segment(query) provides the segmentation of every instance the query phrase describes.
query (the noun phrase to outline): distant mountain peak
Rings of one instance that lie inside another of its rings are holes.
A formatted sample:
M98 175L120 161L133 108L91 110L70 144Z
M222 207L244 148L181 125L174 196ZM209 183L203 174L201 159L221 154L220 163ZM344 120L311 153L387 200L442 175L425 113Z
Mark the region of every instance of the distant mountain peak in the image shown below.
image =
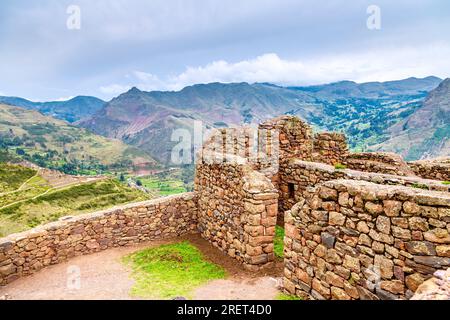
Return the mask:
M126 92L129 93L134 94L144 92L142 91L135 86L134 86L129 90Z

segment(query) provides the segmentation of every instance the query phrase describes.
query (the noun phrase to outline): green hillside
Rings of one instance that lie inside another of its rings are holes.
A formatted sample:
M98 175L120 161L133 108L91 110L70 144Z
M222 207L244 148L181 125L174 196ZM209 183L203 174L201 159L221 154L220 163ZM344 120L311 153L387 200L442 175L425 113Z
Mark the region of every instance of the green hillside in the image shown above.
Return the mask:
M18 189L21 186L34 176L37 174L36 170L31 169L19 166L6 164L0 164L0 194Z
M140 164L155 165L154 160L147 154L136 148L128 146L119 140L110 139L93 134L84 129L72 126L66 122L45 116L38 112L4 105L0 105L0 149L5 149L23 159L36 163L40 166L59 170L66 173L75 174L90 174L125 168Z
M149 195L137 190L128 187L113 179L106 179L89 182L72 183L61 187L54 187L47 178L34 170L0 163L1 185L4 191L0 192L0 237L13 233L25 231L38 225L58 220L61 216L74 215L96 211L126 203L142 201L149 199Z

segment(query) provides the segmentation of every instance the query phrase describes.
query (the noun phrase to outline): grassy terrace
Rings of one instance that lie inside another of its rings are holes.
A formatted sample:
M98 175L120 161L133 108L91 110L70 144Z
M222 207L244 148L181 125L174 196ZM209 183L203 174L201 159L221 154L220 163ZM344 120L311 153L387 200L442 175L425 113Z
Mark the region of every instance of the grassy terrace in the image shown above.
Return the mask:
M58 220L60 217L68 215L75 215L104 209L126 203L141 201L148 199L148 195L136 190L127 187L117 181L112 179L80 184L72 186L55 189L51 188L41 176L36 176L26 183L25 187L17 192L4 194L0 196L0 238L12 233L21 232L30 229L39 225Z

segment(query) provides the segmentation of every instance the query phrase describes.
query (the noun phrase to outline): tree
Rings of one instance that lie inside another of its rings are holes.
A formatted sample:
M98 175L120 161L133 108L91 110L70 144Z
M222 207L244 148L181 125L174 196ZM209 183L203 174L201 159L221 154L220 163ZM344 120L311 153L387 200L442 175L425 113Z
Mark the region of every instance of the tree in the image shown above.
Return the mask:
M138 179L136 182L136 183L138 186L142 186L142 181Z
M25 151L22 149L18 148L17 150L16 148L16 153L19 155L25 155Z

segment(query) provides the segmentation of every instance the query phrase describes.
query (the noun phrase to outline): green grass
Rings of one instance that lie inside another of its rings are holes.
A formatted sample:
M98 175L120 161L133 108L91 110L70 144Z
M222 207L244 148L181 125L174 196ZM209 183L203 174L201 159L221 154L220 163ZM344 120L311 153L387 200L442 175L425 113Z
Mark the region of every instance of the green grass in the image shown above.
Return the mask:
M133 272L133 276L136 281L131 291L131 295L145 298L164 299L169 299L180 296L191 298L192 291L199 286L204 284L211 280L225 278L226 274L223 268L205 260L201 252L194 246L188 242L184 241L179 243L164 245L154 248L142 250L125 257L124 262L132 266Z
M275 300L301 300L303 299L294 295L290 295L282 293L281 293L276 296Z
M421 189L428 190L429 188L428 186L424 184L415 183L411 185L411 187Z
M25 182L36 174L36 171L32 169L23 167L16 165L12 165L4 163L0 163L0 193L8 192L15 190L21 186Z
M342 170L347 169L346 165L344 165L340 163L336 163L335 166L334 166L336 170Z
M450 185L450 181L443 181L442 184L446 185Z
M187 191L182 181L181 180L173 179L146 178L139 178L143 186L151 191L154 191L161 196L166 196L176 194L183 193Z
M137 190L126 187L117 181L112 179L87 183L75 186L52 190L45 194L42 194L51 187L44 185L39 185L38 181L42 177L37 177L36 185L31 185L29 189L5 196L0 198L4 202L0 203L0 207L10 204L13 204L0 210L0 237L13 233L21 232L45 223L55 221L64 216L70 215L71 216L100 210L126 203L141 201L149 198L147 195ZM15 201L22 201L15 204Z
M284 238L285 232L283 228L279 226L276 226L276 231L274 241L274 250L275 256L279 258L283 258L284 254Z

